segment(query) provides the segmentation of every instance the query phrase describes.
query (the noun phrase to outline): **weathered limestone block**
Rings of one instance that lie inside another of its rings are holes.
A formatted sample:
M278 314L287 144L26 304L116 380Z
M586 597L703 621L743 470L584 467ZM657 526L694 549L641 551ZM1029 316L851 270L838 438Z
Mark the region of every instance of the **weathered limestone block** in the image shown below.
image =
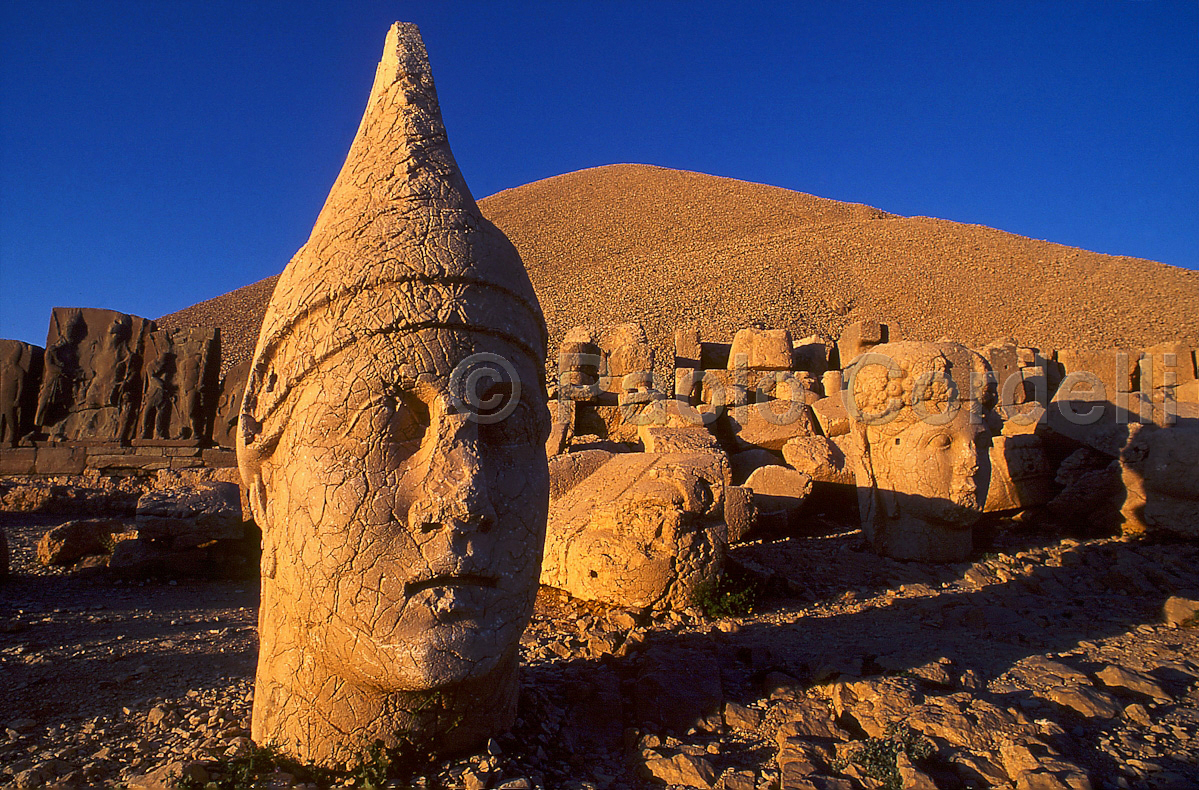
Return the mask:
M1117 348L1101 350L1073 350L1061 349L1056 352L1056 359L1065 376L1054 396L1054 401L1071 400L1085 402L1109 402L1120 408L1126 408L1126 396L1132 389L1133 379L1141 353Z
M183 440L206 441L212 437L219 387L220 345L218 329L178 329L153 331L146 335L143 357L140 407L134 437L143 440Z
M805 371L811 374L819 381L829 370L829 358L834 345L820 336L812 335L793 342L793 369Z
M841 369L827 370L821 377L821 389L826 397L840 396L843 380Z
M731 371L737 367L746 367L752 370L792 370L794 350L790 331L783 329L768 330L764 329L745 328L737 331L732 342L728 367Z
M1041 365L1017 367L1006 379L1000 380L994 394L996 399L996 414L1003 420L1002 431L1005 435L1030 434L1046 421L1046 409L1049 405L1049 383L1045 365Z
M633 453L616 455L585 480L551 505L541 583L562 589L576 597L630 607L682 608L691 604L695 588L721 573L727 538L723 522L726 464L722 456L710 453L671 454Z
M705 424L710 422L727 409L746 404L749 400L750 378L746 367L731 371L722 369L708 370L681 368L675 371L675 397L679 402L696 406L701 414L707 415Z
M194 548L219 540L238 540L244 535L244 528L239 485L222 482L208 482L146 492L138 501L135 516L139 536L171 550Z
M680 753L670 757L651 757L645 761L645 770L648 775L667 785L694 788L715 788L718 775L716 771L708 760L702 757Z
M247 380L252 360L247 359L231 367L220 381L217 403L212 432L212 441L220 447L231 448L235 446L237 420L240 413Z
M692 369L699 368L701 364L702 349L699 331L693 328L675 330L674 341L675 354L674 365L675 369Z
M802 401L770 399L766 401L753 403L741 408L727 410L723 419L716 421L716 432L727 432L736 446L743 448L758 447L779 452L792 438L817 435L818 431L810 407Z
M552 458L568 450L575 432L578 407L575 401L564 398L549 401L547 405L550 419L550 432L545 446L547 458Z
M875 346L886 343L893 342L898 338L892 338L889 325L873 320L863 320L849 324L842 332L836 343L839 360L839 367L843 369L848 367L861 353Z
M0 446L0 476L15 475L31 475L35 473L38 448L30 447L13 447Z
M721 452L715 437L705 428L700 426L674 427L652 425L639 426L638 434L645 452L654 453L672 453Z
M519 639L531 616L539 576L549 489L545 444L549 430L544 382L547 336L540 307L516 249L479 211L450 150L424 45L415 25L398 23L390 29L361 125L309 239L281 274L266 311L246 388L237 433L239 466L263 540L259 658L251 733L259 744L275 744L291 757L330 766L356 762L375 739L392 746L411 739L444 753L473 748L511 726L517 712Z
M1138 418L1137 422L1151 422L1167 426L1176 424L1181 419L1199 419L1199 407L1195 406L1199 398L1199 382L1197 378L1194 351L1191 347L1175 342L1157 344L1144 350L1138 362L1139 374L1138 392L1130 398L1129 411Z
M1139 427L1121 455L1121 471L1126 494L1122 509L1124 534L1140 534L1146 532L1170 533L1189 538L1199 538L1199 428L1190 425L1162 428L1151 424Z
M840 485L854 485L853 472L840 448L824 436L809 436L790 439L783 448L783 456L789 466L809 476L813 482Z
M760 520L767 520L772 527L784 528L796 526L799 512L812 489L812 478L802 472L779 465L767 465L756 469L746 481L745 487L753 491L755 507Z
M612 458L613 453L599 449L593 449L567 453L550 459L548 467L551 502L559 499L576 486L581 483Z
M41 347L14 340L0 339L0 447L12 447L20 439L33 430L42 373L44 352Z
M132 527L127 522L117 519L85 519L65 522L47 531L39 541L37 549L38 560L43 565L71 565L86 556L111 554L114 543L114 535L130 531Z
M992 342L977 351L987 362L995 379L998 388L1013 374L1021 368L1017 341L1012 338L1003 338Z
M639 440L638 431L640 426L634 421L629 421L630 409L617 405L601 405L577 402L574 435L595 435L613 442L636 444Z
M744 486L726 486L726 492L724 510L725 522L727 526L728 542L733 543L741 540L756 527L758 514L753 490Z
M813 375L805 371L775 371L760 374L755 384L754 400L760 402L767 396L777 400L801 402L811 405L822 398L821 392L822 385Z
M1194 380L1178 386L1174 389L1174 396L1177 401L1184 403L1199 404L1199 380Z
M650 402L647 408L639 413L637 430L642 431L642 426L653 426L665 428L703 428L711 424L715 418L715 413L702 406L694 406L684 400L663 397Z
M575 327L568 331L563 342L563 350L569 347L599 356L597 384L601 393L618 393L647 388L652 374L654 355L653 348L647 341L643 327L638 322L612 325L588 325ZM583 360L589 362L591 357L583 356Z
M108 310L89 308L56 308L52 312L44 360L44 369L35 420L38 430L53 440L125 441L133 436L141 393L141 363L146 336L156 328L153 321Z
M994 512L1012 510L1022 510L1047 504L1057 492L1054 482L1055 472L1047 455L1041 437L1033 435L994 436L989 452L991 472L984 512Z
M560 346L558 357L558 397L563 400L586 402L596 402L601 396L600 381L600 372L604 367L603 353L599 346L589 340L565 341Z
M1199 624L1199 600L1190 599L1179 596L1170 596L1163 606L1163 620L1172 627L1191 627Z
M74 475L81 474L87 465L88 454L85 448L65 446L58 447L48 446L37 447L37 452L35 464L35 473L39 475Z
M823 435L830 438L849 434L850 430L849 416L844 406L841 390L839 386L830 395L811 404L811 409Z
M902 342L879 345L847 371L846 407L850 414L854 444L855 474L863 531L877 552L896 559L945 562L965 560L972 548L972 527L981 516L986 494L983 411L982 400L972 396L972 379L987 375L988 367L982 357L959 344Z
M783 456L789 466L807 475L812 481L812 490L807 500L808 513L852 513L856 506L856 489L853 467L841 447L823 435L791 439L783 448Z
M1195 349L1179 342L1165 342L1146 348L1141 353L1141 363L1148 362L1152 373L1151 388L1167 386L1180 386L1199 379L1199 373L1196 369ZM1147 389L1143 381L1141 389ZM1141 370L1146 370L1143 363Z

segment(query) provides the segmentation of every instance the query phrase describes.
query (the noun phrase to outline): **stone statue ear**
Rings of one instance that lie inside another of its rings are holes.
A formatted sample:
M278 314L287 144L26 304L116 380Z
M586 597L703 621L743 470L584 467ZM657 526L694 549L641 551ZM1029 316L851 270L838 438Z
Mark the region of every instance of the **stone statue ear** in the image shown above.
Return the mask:
M269 457L264 457L254 448L246 447L243 438L240 434L237 441L237 455L239 471L255 523L264 533L269 529L266 488L263 473L268 473Z
M248 489L248 496L256 524L265 533L269 527L267 515L267 500L265 484L262 477L260 468L254 477Z
M268 515L266 486L264 477L270 472L269 465L271 460L262 457L239 442L238 451L239 469L253 519L260 529L262 537L261 573L263 577L274 578L277 566L275 545L277 539L272 537Z

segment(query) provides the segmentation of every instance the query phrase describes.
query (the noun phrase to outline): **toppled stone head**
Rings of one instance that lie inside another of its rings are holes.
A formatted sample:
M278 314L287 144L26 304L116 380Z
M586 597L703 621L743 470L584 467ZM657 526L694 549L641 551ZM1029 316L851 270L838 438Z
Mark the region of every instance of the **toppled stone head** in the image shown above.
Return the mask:
M971 527L981 517L989 474L983 421L986 363L977 353L955 343L898 342L880 345L857 358L845 374L846 400L855 439L855 471L863 529L876 551L892 558L927 561L957 561L966 558L972 547Z
M548 478L544 449L548 426L543 375L546 341L544 320L520 258L503 234L481 216L449 150L423 43L415 25L393 25L359 131L309 240L282 273L266 314L246 387L237 436L239 464L263 538L260 650L253 715L253 737L300 758L330 765L353 763L376 738L390 744L426 740L445 752L469 747L509 727L516 713L518 640L531 615L540 567L548 503Z

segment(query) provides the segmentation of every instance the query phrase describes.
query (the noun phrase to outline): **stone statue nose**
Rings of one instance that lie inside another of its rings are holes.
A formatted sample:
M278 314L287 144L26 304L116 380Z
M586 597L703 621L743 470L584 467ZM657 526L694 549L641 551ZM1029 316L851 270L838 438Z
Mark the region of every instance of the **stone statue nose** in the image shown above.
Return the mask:
M431 448L418 499L409 507L408 520L409 529L414 535L446 530L485 534L496 524L497 517L492 504L484 471L478 454L477 425L462 415L442 412L434 416L431 431L434 443Z
M408 517L409 530L414 534L425 534L449 530L462 533L487 534L497 521L497 516L486 493L484 484L479 479L479 488L468 486L452 486L448 490L428 491L410 507Z

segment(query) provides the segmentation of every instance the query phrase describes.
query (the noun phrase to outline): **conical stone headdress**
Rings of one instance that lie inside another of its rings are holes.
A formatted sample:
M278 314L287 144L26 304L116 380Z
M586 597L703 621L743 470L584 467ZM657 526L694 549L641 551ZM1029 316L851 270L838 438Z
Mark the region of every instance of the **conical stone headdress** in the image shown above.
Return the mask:
M371 337L442 327L500 336L528 354L540 372L545 358L546 332L542 313L519 254L501 231L482 217L450 150L423 40L416 25L398 22L392 26L359 129L310 237L281 274L264 318L243 402L240 433L248 445L267 418L284 404L298 383L325 360Z

